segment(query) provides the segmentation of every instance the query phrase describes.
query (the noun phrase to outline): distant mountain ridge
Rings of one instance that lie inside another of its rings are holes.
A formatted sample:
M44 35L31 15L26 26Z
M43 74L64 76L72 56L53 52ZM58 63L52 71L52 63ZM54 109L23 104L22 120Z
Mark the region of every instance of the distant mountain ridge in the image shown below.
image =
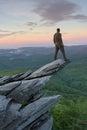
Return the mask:
M12 49L0 49L0 55L4 54L2 55L4 55L8 53L12 54L16 54L27 53L35 54L35 53L39 54L37 53L44 53L42 54L47 53L48 53L53 51L54 47L20 47L22 48ZM80 45L76 46L65 46L65 50L68 51L76 52L80 51L84 51L85 52L87 48L87 45ZM44 50L44 51L43 52L43 50Z
M54 60L53 56L54 56L55 47L22 47L24 48L12 49L0 49L0 70L17 69L23 69L27 68L36 69L47 63L48 63ZM75 61L73 62L77 62L79 60L83 62L84 59L84 62L87 58L87 45L83 45L79 46L65 46L65 50L66 54L69 59ZM62 58L62 56L60 52L59 53L59 58Z

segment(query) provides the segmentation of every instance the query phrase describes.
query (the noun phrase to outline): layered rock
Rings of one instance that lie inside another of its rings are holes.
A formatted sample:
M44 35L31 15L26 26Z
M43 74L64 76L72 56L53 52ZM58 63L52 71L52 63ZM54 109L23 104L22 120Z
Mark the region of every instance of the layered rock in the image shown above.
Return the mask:
M61 95L51 96L44 96L44 95L41 91L42 89L45 85L50 79L52 74L57 71L64 67L65 63L63 60L57 60L53 62L46 65L42 67L36 71L32 73L32 71L28 71L24 73L17 74L12 76L5 76L0 78L0 85L1 83L0 90L0 130L41 130L51 130L53 121L52 117L49 113L49 110L58 102L61 97Z

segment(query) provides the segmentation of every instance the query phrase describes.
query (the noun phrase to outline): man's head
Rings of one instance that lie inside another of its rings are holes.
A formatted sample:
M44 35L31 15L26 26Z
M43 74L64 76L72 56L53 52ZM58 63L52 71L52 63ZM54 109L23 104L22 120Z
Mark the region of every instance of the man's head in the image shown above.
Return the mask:
M57 32L60 32L60 28L57 28Z

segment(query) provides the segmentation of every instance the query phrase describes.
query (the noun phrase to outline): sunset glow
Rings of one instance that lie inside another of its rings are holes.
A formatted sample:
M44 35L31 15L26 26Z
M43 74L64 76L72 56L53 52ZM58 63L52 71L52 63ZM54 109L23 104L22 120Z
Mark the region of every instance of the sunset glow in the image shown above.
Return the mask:
M40 46L38 45L44 46L46 45L53 46L53 36L56 31L56 28L60 27L63 39L65 45L82 45L87 44L87 17L86 13L87 11L86 4L87 6L87 1L85 0L82 1L78 0L77 1L73 0L47 0L40 0L36 1L30 0L29 1L25 0L10 0L6 1L0 0L0 13L1 11L0 18L1 16L0 23L0 48L7 48L27 46Z

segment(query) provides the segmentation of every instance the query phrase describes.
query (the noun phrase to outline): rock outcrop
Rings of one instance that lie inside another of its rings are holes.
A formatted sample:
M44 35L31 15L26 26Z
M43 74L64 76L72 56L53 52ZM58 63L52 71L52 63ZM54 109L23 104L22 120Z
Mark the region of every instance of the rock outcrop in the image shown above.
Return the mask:
M50 79L53 73L54 73L63 68L66 63L62 60L57 60L42 67L36 71L34 72L30 71L30 70L24 73L17 74L12 76L5 76L0 78L0 130L51 130L53 121L52 117L49 113L49 110L58 102L61 97L61 95L51 96L44 96L44 95L41 91L42 89L45 85Z

